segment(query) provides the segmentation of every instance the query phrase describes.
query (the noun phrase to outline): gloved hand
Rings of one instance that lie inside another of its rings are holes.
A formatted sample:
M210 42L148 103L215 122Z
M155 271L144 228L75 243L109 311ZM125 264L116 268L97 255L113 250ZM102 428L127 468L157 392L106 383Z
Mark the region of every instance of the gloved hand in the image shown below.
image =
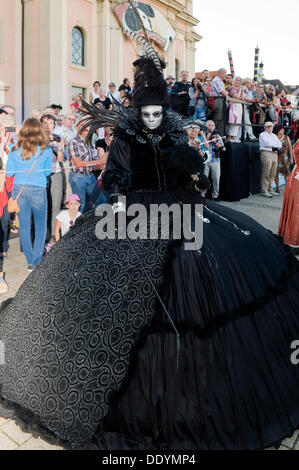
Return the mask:
M120 232L124 231L127 224L126 210L126 206L124 202L120 199L124 196L120 193L115 193L110 196L110 201L112 205L112 209L114 213L115 219L115 228Z

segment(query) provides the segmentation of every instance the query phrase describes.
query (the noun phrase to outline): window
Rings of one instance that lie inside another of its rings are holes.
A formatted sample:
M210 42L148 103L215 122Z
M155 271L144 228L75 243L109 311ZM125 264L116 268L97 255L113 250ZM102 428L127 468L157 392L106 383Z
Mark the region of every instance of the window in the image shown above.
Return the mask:
M72 30L71 45L72 43L71 52L72 64L78 65L80 66L84 66L84 36L83 32L80 28L76 27L75 26Z

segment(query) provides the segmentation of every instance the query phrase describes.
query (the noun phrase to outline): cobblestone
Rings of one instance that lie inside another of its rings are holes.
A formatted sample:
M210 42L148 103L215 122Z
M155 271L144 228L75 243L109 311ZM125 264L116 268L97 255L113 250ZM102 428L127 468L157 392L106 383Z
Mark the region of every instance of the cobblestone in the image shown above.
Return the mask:
M0 427L0 431L4 432L7 436L9 438L16 442L19 446L20 445L27 441L31 436L32 435L28 433L24 433L14 421L8 420L5 424Z
M18 444L5 435L0 428L0 450L14 450L18 448Z
M286 438L282 443L283 446L287 447L292 449L294 446L299 434L299 431L295 431L293 435L290 438Z
M50 444L40 439L31 438L28 440L23 444L19 446L17 450L62 450L62 448Z

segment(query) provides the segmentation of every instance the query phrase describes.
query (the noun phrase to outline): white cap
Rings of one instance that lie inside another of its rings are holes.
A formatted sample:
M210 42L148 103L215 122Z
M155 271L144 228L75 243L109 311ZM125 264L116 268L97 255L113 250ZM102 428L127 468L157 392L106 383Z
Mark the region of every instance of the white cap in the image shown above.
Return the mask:
M270 126L274 127L274 123L271 121L267 121L266 123L265 121L264 127L269 127Z

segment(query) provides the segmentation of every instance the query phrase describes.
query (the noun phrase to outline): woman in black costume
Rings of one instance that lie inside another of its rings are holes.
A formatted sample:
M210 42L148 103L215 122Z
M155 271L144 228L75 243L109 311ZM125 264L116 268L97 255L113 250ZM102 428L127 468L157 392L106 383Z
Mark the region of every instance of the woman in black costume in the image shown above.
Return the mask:
M299 367L291 363L291 342L299 337L299 321L298 264L276 236L245 215L202 199L199 192L207 186L201 162L187 143L182 118L167 112L167 90L162 78L160 61L151 50L151 59L141 59L136 62L135 86L132 109L108 112L86 105L86 125L91 125L91 132L104 125L115 127L103 187L110 193L115 211L122 207L115 201L121 193L126 195L126 204L140 203L147 207L154 203L203 205L203 246L198 250L185 250L184 241L160 239L98 240L95 226L101 218L92 212L83 215L76 226L60 240L24 283L11 303L0 314L0 338L5 344L5 362L0 368L1 403L30 426L34 424L48 430L62 443L73 448L120 449L256 449L278 444L299 426Z

